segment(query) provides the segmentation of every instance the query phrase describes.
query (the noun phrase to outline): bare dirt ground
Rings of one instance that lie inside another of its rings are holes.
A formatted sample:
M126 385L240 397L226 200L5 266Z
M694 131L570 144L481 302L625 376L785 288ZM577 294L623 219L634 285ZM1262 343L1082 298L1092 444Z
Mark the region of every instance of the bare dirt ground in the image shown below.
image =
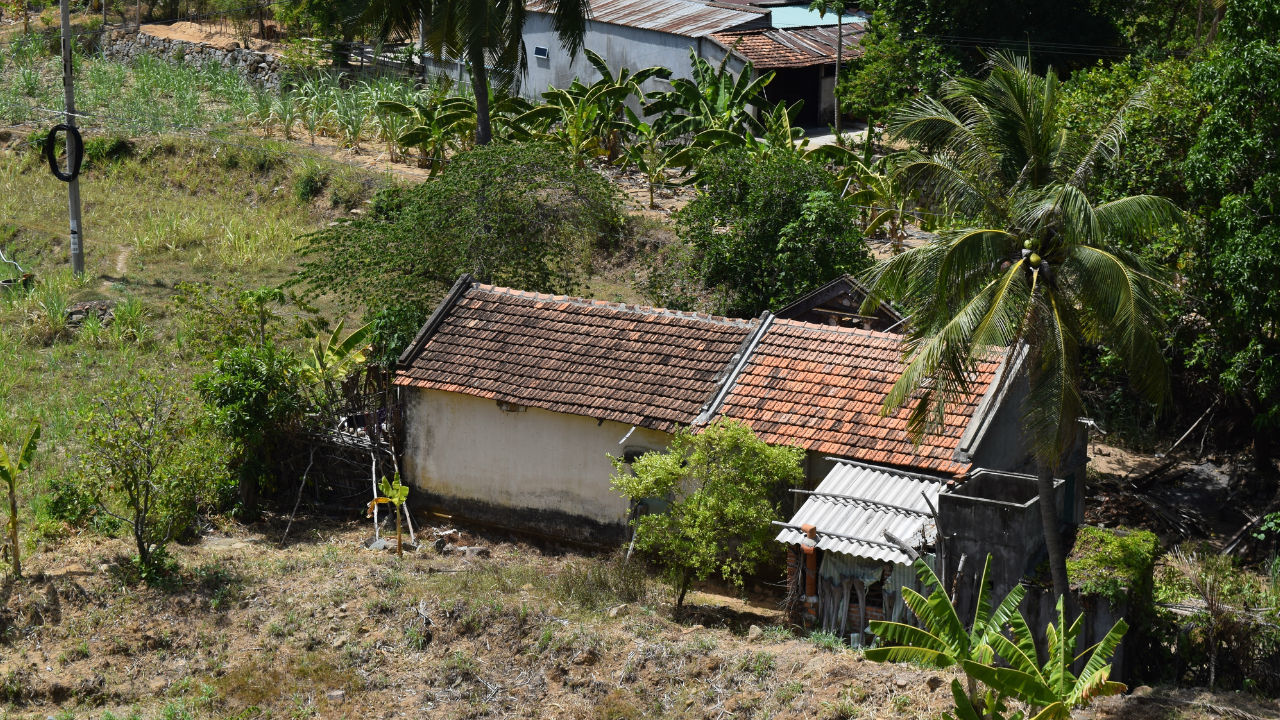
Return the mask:
M83 717L244 718L286 717L761 718L931 718L947 707L951 674L869 662L852 650L832 651L789 635L769 602L698 592L690 596L691 611L675 621L667 594L654 584L625 604L605 590L608 562L498 536L467 532L449 536L454 545L485 546L489 557L437 552L430 543L402 558L364 548L371 527L365 522L303 521L293 524L288 545L280 547L283 523L274 521L215 529L195 545L172 547L181 572L164 590L127 582L129 546L121 541L82 536L29 555L25 579L0 586L0 715L10 718ZM1280 708L1238 696L1143 691L1142 697L1107 701L1092 718L1216 718L1202 703L1237 708L1255 717L1280 717ZM419 528L419 539L431 539L440 528Z
M281 524L226 528L194 545L173 547L182 574L169 590L126 583L128 546L117 540L80 537L28 557L26 579L0 589L0 703L8 703L7 717L46 717L60 710L79 718L136 713L142 717L688 717L843 717L850 706L869 717L932 717L944 706L949 675L867 662L851 651L831 652L777 630L753 642L746 637L750 624L775 621L777 614L757 604L698 592L684 621L671 620L668 597L654 589L621 609L577 579L592 560L501 538L463 534L459 542L485 545L490 557L467 557L426 549L403 557L364 549L368 523L294 524L292 543L280 548Z
M252 35L246 39L238 34L229 26L182 21L166 24L143 24L140 29L143 33L156 37L182 41L208 44L229 49L233 44L259 52L278 54L283 51L283 45L273 40L281 35L278 24L269 20L265 24L269 33L267 39L258 36L258 25L255 20L252 24Z

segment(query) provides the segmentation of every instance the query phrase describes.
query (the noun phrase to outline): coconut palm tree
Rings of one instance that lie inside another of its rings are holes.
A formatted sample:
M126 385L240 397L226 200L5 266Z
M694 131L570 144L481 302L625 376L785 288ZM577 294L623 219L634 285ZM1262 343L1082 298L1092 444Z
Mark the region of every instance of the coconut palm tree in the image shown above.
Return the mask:
M1039 500L1055 593L1067 594L1065 560L1052 481L1063 458L1075 442L1081 412L1079 346L1102 343L1127 362L1131 382L1143 396L1159 403L1168 395L1168 375L1154 330L1158 325L1157 298L1170 288L1142 258L1130 250L1162 228L1181 222L1180 211L1165 198L1139 194L1099 204L1088 197L1088 181L1099 163L1115 157L1122 141L1124 112L1142 101L1139 93L1095 138L1083 137L1066 127L1059 113L1059 82L1051 69L1043 76L1033 74L1025 57L991 55L985 77L948 80L939 98L919 97L890 118L892 136L916 147L897 158L906 186L921 186L974 225L943 232L937 240L883 261L873 272L869 306L887 298L902 302L911 318L904 344L905 371L885 400L885 413L911 402L909 429L918 438L939 425L946 407L967 394L973 368L1000 346L1022 356L1030 390L1024 405L1025 429L1037 462Z
M437 57L455 58L468 64L477 108L476 144L487 144L492 138L490 115L490 71L496 74L500 88L507 88L528 66L522 35L527 12L524 0L374 0L367 11L378 23L382 35L400 34L410 36L424 28L423 49ZM547 0L538 6L553 15L553 26L567 52L572 56L581 48L589 12L588 0Z

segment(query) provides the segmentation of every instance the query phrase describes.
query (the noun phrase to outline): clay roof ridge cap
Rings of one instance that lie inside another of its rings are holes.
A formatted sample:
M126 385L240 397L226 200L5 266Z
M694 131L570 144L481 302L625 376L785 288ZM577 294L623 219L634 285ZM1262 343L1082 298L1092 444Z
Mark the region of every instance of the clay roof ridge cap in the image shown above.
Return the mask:
M736 327L749 327L756 319L733 318L705 313L688 312L644 305L622 303L611 301L566 295L555 295L490 285L476 285L476 289L493 294L527 298L536 302L565 303L580 307L595 308L607 308L626 313L645 315L661 315L695 320Z

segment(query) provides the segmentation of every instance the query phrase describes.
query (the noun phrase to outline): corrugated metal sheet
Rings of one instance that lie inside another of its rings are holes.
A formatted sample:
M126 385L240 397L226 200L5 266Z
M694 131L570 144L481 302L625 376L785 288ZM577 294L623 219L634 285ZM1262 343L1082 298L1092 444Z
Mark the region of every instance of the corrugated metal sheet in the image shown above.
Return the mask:
M886 546L885 530L909 544L917 546L933 540L936 532L929 504L936 508L942 482L886 468L839 461L814 492L838 497L811 494L789 523L793 526L812 525L818 529L818 548L868 559L904 564L910 563L909 557L898 548ZM798 545L805 538L802 532L786 527L776 537L779 542Z
M687 37L700 37L764 19L767 11L743 6L732 7L694 0L590 0L590 17L592 21L662 32ZM544 0L534 0L525 4L528 10L536 12L549 12L549 7Z

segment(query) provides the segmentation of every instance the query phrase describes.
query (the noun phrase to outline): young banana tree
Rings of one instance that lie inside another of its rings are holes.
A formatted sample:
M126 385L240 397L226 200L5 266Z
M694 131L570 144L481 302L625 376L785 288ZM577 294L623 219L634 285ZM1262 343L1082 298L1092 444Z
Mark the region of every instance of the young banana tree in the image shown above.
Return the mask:
M763 134L764 128L748 108L758 105L760 96L774 77L772 70L755 78L754 65L748 61L736 78L726 67L731 52L716 67L690 50L693 78L677 78L671 82L672 90L652 95L652 101L643 109L646 116L659 116L655 123L672 136L695 135L701 131L713 129L759 134Z
M984 565L973 621L967 630L933 570L924 560L916 560L914 566L924 588L932 588L928 598L909 588L903 588L903 601L920 621L921 627L894 622L876 621L869 625L884 646L867 650L864 657L875 662L911 662L940 669L971 662L988 665L994 658L993 645L1005 626L1022 619L1016 610L1027 592L1023 586L1017 584L993 610L991 605L989 576L991 559L989 555ZM976 684L971 677L967 696L975 703L979 697Z
M649 208L657 208L654 198L655 185L666 184L666 170L673 165L673 159L677 153L662 134L656 131L652 125L641 121L628 108L627 112L631 119L630 132L634 139L626 151L626 159L638 169L646 178L649 196Z
M409 487L401 483L398 472L390 484L385 477L381 478L379 488L381 495L369 503L367 516L372 518L375 506L379 504L389 503L393 505L396 519L397 556L403 556L401 514L403 505L409 492Z
M340 321L329 337L317 337L306 355L301 360L300 374L303 380L320 389L326 401L331 401L338 397L338 384L364 363L369 346L370 325L365 325L351 332L345 339L340 339L345 325Z
M645 96L642 84L652 78L670 79L672 72L669 68L653 66L633 72L627 68L621 68L616 75L611 71L602 57L590 49L584 48L584 55L602 77L590 86L607 90L599 99L604 135L599 141L611 162L623 154L623 136L629 126L625 121L629 112L625 102L632 96L642 100Z
M516 119L515 125L530 133L533 137L551 142L565 150L582 167L587 159L603 152L602 139L610 133L605 128L613 123L602 112L602 108L611 107L615 99L626 97L626 87L600 85L586 86L575 80L569 88L551 88L542 94L545 103L528 111Z
M968 676L977 680L1001 695L1016 698L1027 704L1030 720L1069 720L1072 709L1087 705L1095 698L1118 694L1126 690L1125 684L1108 680L1112 666L1108 663L1128 628L1124 620L1119 620L1098 643L1077 656L1074 651L1082 628L1082 615L1068 626L1063 599L1060 595L1057 601L1058 623L1046 627L1047 662L1039 664L1034 638L1019 614L1012 621L1013 640L999 634L991 636L991 645L1009 667L995 666L989 661L962 660L960 664ZM1071 672L1072 665L1087 656L1079 677Z
M410 127L397 138L397 143L404 147L416 147L419 152L418 167L429 168L432 178L442 169L446 153L457 148L461 138L472 133L474 124L474 110L465 99L455 97L432 103L419 103L408 104L394 101L383 101L378 104L380 110L406 118Z
M18 535L17 478L29 467L37 447L41 429L39 425L35 425L17 451L16 460L10 457L6 448L0 444L0 479L4 480L7 485L9 504L8 541L11 558L12 575L16 578L21 578L20 549Z
M807 157L832 164L839 168L836 179L844 199L862 209L861 215L864 235L871 237L882 229L895 244L895 252L900 251L904 225L911 196L898 175L887 168L887 157L873 162L852 148L835 145L824 145L809 151Z

